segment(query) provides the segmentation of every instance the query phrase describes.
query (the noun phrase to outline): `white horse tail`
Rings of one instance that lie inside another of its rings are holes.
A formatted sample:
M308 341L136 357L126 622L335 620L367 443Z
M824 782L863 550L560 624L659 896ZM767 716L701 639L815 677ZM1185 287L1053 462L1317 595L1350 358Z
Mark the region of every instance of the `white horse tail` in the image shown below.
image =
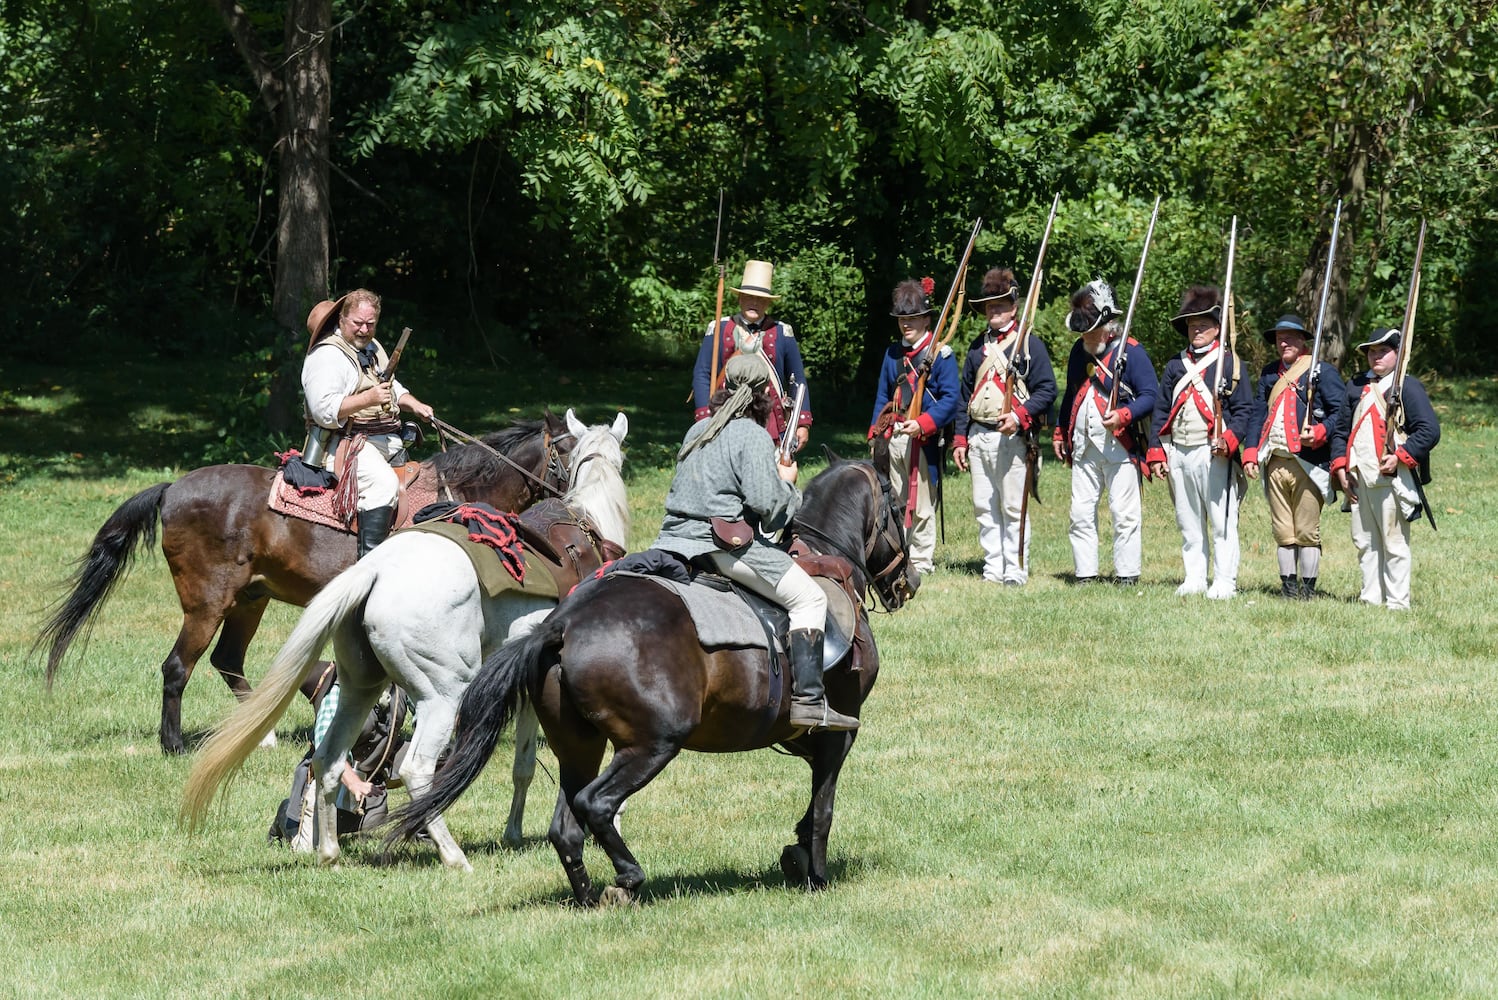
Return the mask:
M527 635L508 641L488 657L462 697L452 748L427 790L390 818L394 828L385 841L387 849L397 841L410 838L450 807L482 772L494 752L500 735L510 725L526 698L535 678L554 661L549 652L560 647L564 627L554 613Z
M309 603L298 623L275 658L266 676L202 745L186 784L179 820L194 832L200 825L217 790L235 774L285 712L337 627L366 600L379 574L368 562L359 562L338 576Z

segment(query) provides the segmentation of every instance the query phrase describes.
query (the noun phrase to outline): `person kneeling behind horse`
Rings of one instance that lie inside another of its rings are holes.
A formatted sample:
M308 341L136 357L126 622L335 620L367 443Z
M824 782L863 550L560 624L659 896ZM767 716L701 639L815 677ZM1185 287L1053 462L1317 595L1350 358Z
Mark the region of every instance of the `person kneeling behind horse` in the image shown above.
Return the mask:
M695 423L684 438L673 480L665 502L666 514L659 536L652 545L704 566L784 607L788 611L792 682L791 726L838 731L857 729L860 721L832 710L826 702L823 678L823 644L827 597L803 569L759 532L777 532L790 524L802 500L796 485L797 463L781 464L766 426L772 404L765 365L740 355L727 362L725 386L712 397L712 418ZM713 519L744 522L740 544L716 540Z

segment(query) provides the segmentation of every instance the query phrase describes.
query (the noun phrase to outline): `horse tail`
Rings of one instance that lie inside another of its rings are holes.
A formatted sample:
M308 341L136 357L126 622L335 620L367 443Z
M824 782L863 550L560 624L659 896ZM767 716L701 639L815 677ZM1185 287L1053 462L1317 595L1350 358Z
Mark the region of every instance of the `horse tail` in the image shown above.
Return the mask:
M31 655L50 645L46 667L46 686L50 690L57 669L75 638L82 632L86 641L102 605L125 575L139 548L155 545L160 507L165 493L172 483L162 482L148 488L125 501L106 521L96 534L89 550L79 561L69 580L70 591L55 607L55 611L41 629L31 648Z
M495 750L500 734L510 725L538 674L551 662L546 651L560 645L563 627L555 614L525 636L507 642L488 657L462 697L452 748L426 791L392 816L393 831L385 839L387 849L399 840L411 838L452 805L480 775Z
M379 574L369 563L358 563L338 576L308 604L300 620L273 661L266 676L202 745L186 785L179 819L191 830L197 830L218 788L236 773L273 727L298 693L305 676L313 669L332 634L366 600Z

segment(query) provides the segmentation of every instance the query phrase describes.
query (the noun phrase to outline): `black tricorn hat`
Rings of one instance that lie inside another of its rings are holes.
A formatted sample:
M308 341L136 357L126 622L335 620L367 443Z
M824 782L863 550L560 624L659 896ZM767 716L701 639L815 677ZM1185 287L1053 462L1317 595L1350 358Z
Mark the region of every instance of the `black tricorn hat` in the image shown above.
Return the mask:
M1221 290L1215 286L1191 286L1184 294L1178 315L1172 318L1170 322L1181 335L1187 335L1187 320L1194 316L1209 315L1220 324L1221 320Z
M1065 326L1074 333L1086 333L1121 315L1116 306L1111 286L1099 279L1095 279L1075 292L1071 298L1071 310L1065 318Z
M1375 328L1368 340L1357 345L1356 350L1363 351L1375 346L1384 346L1397 352L1400 346L1402 333L1399 327L1388 327L1386 328Z
M1304 336L1310 336L1304 321L1299 315L1291 313L1280 316L1273 327L1263 332L1262 336L1266 342L1272 346L1275 342L1275 332L1282 329L1298 332Z
M893 293L891 315L895 318L928 315L934 312L930 298L930 294L924 283L931 279L907 279L896 286Z
M1018 301L1018 287L1014 273L1011 268L995 267L989 269L983 276L981 296L968 300L975 306L981 308L985 302L1007 298Z

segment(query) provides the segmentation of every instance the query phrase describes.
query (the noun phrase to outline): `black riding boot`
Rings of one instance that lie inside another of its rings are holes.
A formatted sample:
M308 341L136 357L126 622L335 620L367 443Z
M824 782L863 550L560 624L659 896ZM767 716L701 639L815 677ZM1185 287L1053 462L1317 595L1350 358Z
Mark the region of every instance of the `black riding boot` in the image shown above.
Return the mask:
M824 633L820 630L798 629L789 633L793 693L790 714L790 724L814 730L847 731L859 728L859 720L839 713L829 707L826 701L823 674Z
M371 550L383 541L389 534L394 511L390 506L359 511L359 526L357 538L357 556L361 559Z
M1300 595L1298 579L1295 575L1287 576L1281 575L1282 584L1281 597L1286 598L1298 598Z

